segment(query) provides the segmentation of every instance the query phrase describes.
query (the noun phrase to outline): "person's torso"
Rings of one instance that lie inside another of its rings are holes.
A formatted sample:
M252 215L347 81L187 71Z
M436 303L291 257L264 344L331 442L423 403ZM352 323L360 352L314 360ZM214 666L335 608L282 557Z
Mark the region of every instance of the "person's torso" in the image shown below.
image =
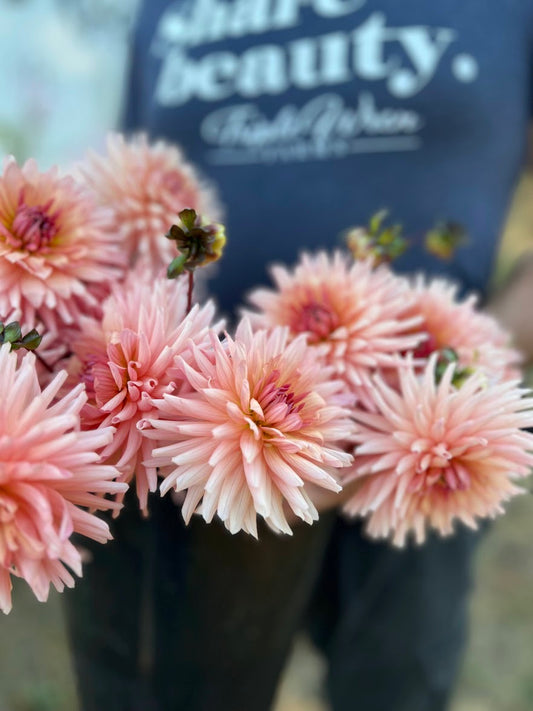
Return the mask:
M189 159L217 184L227 215L228 244L225 257L211 287L226 310L240 302L243 291L267 280L265 266L274 261L294 262L300 250L339 245L339 233L349 226L365 223L371 214L386 206L393 220L401 222L416 246L400 261L401 268L446 271L446 267L423 253L420 236L439 219L460 222L470 235L470 242L451 269L468 288L485 289L500 231L523 158L530 105L533 3L525 0L445 0L436 4L415 0L245 0L150 0L141 11L135 38L135 64L126 125L181 143Z

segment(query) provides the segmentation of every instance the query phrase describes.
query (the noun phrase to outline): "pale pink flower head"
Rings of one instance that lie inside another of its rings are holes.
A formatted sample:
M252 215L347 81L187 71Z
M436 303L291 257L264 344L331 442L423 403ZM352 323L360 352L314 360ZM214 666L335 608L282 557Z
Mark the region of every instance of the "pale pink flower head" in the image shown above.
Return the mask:
M108 289L108 284L121 276L124 258L106 229L107 215L70 176L60 177L56 168L41 173L31 159L21 169L12 158L7 160L0 181L0 316L4 321L15 320L33 326L42 322L48 330L61 334L64 326L75 325L81 314L97 310L100 298Z
M111 538L107 524L87 511L114 509L119 505L105 497L125 490L125 485L113 481L118 473L114 467L101 464L98 450L108 444L112 436L111 428L85 432L80 431L80 412L87 398L81 384L57 401L57 393L67 375L63 370L43 392L39 386L33 354L27 354L19 365L15 353L10 353L10 346L6 344L0 348L0 609L7 614L11 608L11 576L23 577L41 602L47 599L50 582L60 591L66 586L72 587L75 581L67 568L81 576L81 555L70 541L70 536L75 532L103 543Z
M527 476L533 463L533 435L520 429L533 426L533 400L511 380L488 386L485 374L477 373L467 378L458 389L453 384L455 365L449 365L440 381L436 383L436 353L430 359L422 376L413 365L399 370L399 392L377 376L375 380L375 400L379 411L372 413L356 410L353 414L360 427L355 437L360 443L356 450L353 470L347 473L346 481L360 478L360 487L344 508L348 514L368 517L368 533L375 537L383 538L391 536L395 544L402 546L409 532L413 532L418 542L424 542L427 528L435 529L443 535L452 534L455 519L475 529L478 518L493 517L503 512L502 503L522 491L513 482L518 478Z
M428 334L428 338L422 342L416 352L417 356L428 356L432 351L450 348L457 354L459 366L463 368L474 368L495 379L516 379L520 377L519 367L522 357L518 351L512 348L510 335L503 329L491 315L477 310L477 296L471 295L462 300L458 298L456 284L437 278L428 282L419 276L415 281L412 291L414 298L412 309L413 315L418 315L423 319L422 328Z
M91 152L80 169L100 204L110 209L113 215L112 231L119 236L130 261L135 261L138 255L148 260L156 270L167 265L176 255L175 245L164 237L172 224L176 223L178 213L185 208L191 208L215 221L220 217L220 210L212 190L200 182L195 172L178 147L161 141L150 144L145 134L135 135L129 142L120 134L109 134L107 141L107 155L103 156Z
M142 437L141 429L144 419L158 416L152 400L181 388L183 379L174 368L177 357L188 353L191 344L207 342L208 333L213 328L219 331L222 324L212 324L215 309L211 301L201 307L197 305L186 315L187 297L186 287L181 279L171 281L165 278L138 280L139 275L136 270L124 284L115 288L103 307L104 315L102 321L87 318L81 321L81 335L73 345L75 360L70 369L86 384L89 401L82 413L82 423L85 428L111 425L116 428L115 436L102 452L104 459L116 465L120 472L120 480L128 483L135 477L137 494L142 511L146 514L148 492L157 489L157 473L155 467L142 464L151 454L151 444Z
M266 328L278 325L288 326L292 338L304 332L310 345L318 351L327 364L334 367L336 375L342 377L357 396L366 401L371 373L376 369L397 367L399 352L416 346L421 339L421 333L413 333L421 319L417 316L412 317L407 314L411 299L407 281L396 276L385 265L374 268L371 261L352 261L347 255L337 252L330 256L323 251L315 255L303 254L299 263L292 272L281 266L274 266L271 273L277 290L257 289L251 293L248 300L258 309L258 313L249 314L254 328Z
M343 382L332 379L332 370L318 362L302 337L289 342L288 329L281 328L253 333L246 319L239 326L234 340L228 335L224 344L212 337L210 350L194 347L192 358L187 362L181 358L181 369L194 391L181 397L167 394L156 404L160 415L143 434L158 441L149 465L159 467L164 480L160 487L162 495L170 489L186 492L182 512L186 523L196 511L209 523L216 513L232 533L243 530L257 537L256 515L263 517L274 531L291 533L283 508L285 501L297 516L310 524L319 517L305 487L309 483L334 491L341 490L334 475L338 467L349 465L352 457L337 446L350 436L353 425L344 406Z

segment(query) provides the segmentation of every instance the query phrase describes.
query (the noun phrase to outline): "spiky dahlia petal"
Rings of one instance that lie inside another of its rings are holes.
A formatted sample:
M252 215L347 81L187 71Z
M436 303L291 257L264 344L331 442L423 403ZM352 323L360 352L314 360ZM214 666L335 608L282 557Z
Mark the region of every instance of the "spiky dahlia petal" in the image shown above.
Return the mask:
M0 349L0 607L5 613L11 609L11 576L15 575L26 580L39 600L46 600L51 582L60 591L65 585L71 588L75 581L67 568L81 576L81 555L68 539L75 532L103 543L111 538L107 524L81 507L97 510L116 509L118 505L106 497L125 491L126 485L114 481L119 472L113 467L100 464L99 452L112 438L112 428L88 432L80 431L80 412L87 398L81 384L58 400L57 395L67 375L62 371L42 392L39 385L33 354L26 354L20 363L6 343Z
M368 532L375 537L391 537L396 545L403 545L409 533L413 532L418 543L424 541L427 528L437 529L442 535L451 534L455 519L476 528L478 518L493 517L503 512L502 503L520 492L514 481L528 475L533 465L533 435L522 430L533 425L533 398L526 396L516 380L489 385L483 373L472 374L459 388L453 386L454 365L450 365L438 385L436 381L436 356L432 356L423 374L419 375L411 362L408 367L400 370L399 393L377 376L375 380L377 413L355 410L354 415L359 424L354 466L346 475L346 480L360 479L360 487L344 508L348 514L368 517Z
M142 434L157 443L148 465L159 467L164 479L161 485L161 494L172 488L186 493L182 514L187 522L195 511L210 522L216 513L232 533L242 529L257 536L256 517L261 515L275 531L291 533L283 508L284 501L304 522L313 523L318 514L306 491L306 484L311 483L336 491L340 490L335 474L336 470L351 463L351 457L338 446L351 436L353 425L348 412L340 403L344 383L332 380L332 370L319 363L302 337L289 341L288 329L279 328L253 333L248 320L239 324L234 340L228 335L224 344L212 336L210 348L194 347L189 360L181 359L180 366L192 389L181 396L165 395L156 404L160 415Z

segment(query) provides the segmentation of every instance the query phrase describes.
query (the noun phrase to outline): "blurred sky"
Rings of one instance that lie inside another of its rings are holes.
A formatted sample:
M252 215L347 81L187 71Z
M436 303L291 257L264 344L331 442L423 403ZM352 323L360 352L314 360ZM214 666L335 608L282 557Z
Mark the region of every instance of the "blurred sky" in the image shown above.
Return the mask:
M105 132L116 125L121 99L127 49L128 31L137 0L0 0L0 97L0 151L2 155L13 153L19 161L34 156L42 169L57 163L64 165L82 156L88 146L101 147Z

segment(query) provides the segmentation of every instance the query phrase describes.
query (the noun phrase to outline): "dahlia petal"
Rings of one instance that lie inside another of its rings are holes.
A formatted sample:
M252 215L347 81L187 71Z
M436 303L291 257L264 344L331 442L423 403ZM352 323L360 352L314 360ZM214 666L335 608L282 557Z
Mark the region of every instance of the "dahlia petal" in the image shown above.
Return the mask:
M230 533L234 534L241 530L243 530L257 538L257 531L256 526L249 526L249 520L248 515L251 505L251 498L250 493L245 486L241 486L238 495L234 497L232 504L229 508L229 513L226 520L226 525Z
M186 490L187 492L181 511L185 523L189 523L193 515L196 511L204 493L203 487L197 486L199 487L194 486Z
M186 468L182 466L176 469L175 487L176 491L183 491L192 486L196 486L200 484L204 484L206 480L205 470L200 468L197 466L193 466ZM171 477L167 477L160 485L161 494L165 494L169 486L168 482L171 481Z
M240 444L241 451L245 462L250 463L254 461L257 456L259 456L262 447L259 445L252 432L248 431L244 431L241 435Z
M302 456L296 455L285 452L281 455L291 469L300 471L305 480L312 482L327 489L338 493L342 488L332 476L321 467Z
M239 468L240 462L239 456L234 451L226 458L217 464L206 478L205 489L206 493L214 495L216 500L223 481L228 478Z
M271 513L272 503L272 483L263 457L257 457L252 463L244 462L244 470L246 478L253 500L254 507L256 512L265 519L269 517Z
M12 585L10 575L8 571L0 567L0 609L4 614L8 614L12 608L12 602L11 595Z
M273 494L272 499L271 512L269 517L265 519L268 525L276 532L284 533L288 535L293 535L292 531L288 523L285 515L283 509L281 497L278 492L277 496Z

